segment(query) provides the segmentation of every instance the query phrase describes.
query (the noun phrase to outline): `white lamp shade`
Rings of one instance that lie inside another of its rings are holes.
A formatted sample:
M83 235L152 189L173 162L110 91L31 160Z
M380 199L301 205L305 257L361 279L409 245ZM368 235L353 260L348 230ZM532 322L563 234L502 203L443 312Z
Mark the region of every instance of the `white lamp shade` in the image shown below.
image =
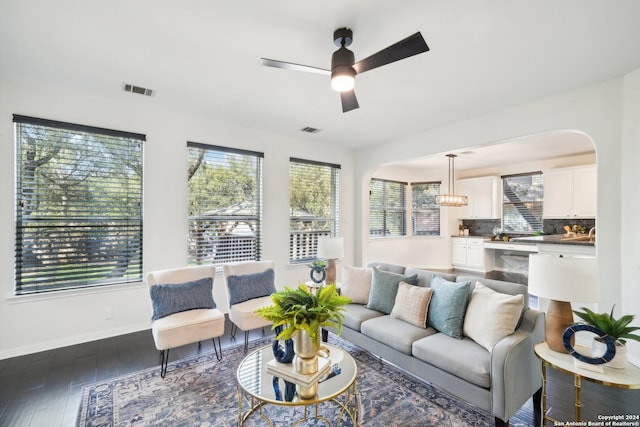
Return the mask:
M572 302L598 302L600 297L597 276L597 262L595 257L577 257L541 254L530 254L529 260L528 289L530 294L540 297L558 301Z
M344 245L342 237L333 237L333 238L324 236L326 237L318 237L318 244L317 257L321 259L339 259L343 258L344 254Z

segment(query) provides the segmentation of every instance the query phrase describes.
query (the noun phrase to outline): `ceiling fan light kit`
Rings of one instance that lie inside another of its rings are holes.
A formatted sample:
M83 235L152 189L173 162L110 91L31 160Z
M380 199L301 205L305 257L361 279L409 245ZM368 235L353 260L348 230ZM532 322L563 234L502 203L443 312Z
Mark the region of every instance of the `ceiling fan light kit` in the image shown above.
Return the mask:
M334 43L340 48L332 54L331 70L326 70L321 68L264 58L260 58L260 65L278 68L317 73L330 75L332 89L340 93L343 112L347 112L359 108L358 102L353 88L356 74L361 74L372 69L386 65L430 50L420 32L414 34L356 63L354 53L347 48L353 41L353 31L347 28L340 28L334 31Z

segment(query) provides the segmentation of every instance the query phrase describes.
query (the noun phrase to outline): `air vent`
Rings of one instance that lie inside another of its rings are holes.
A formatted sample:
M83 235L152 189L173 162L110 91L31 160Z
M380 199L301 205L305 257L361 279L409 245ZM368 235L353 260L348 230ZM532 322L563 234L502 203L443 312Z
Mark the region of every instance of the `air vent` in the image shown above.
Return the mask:
M319 132L321 130L316 128L310 127L307 126L307 127L302 128L301 131L304 132L314 134Z
M155 92L154 90L142 87L129 84L125 83L123 87L124 91L137 94L149 96L152 96Z

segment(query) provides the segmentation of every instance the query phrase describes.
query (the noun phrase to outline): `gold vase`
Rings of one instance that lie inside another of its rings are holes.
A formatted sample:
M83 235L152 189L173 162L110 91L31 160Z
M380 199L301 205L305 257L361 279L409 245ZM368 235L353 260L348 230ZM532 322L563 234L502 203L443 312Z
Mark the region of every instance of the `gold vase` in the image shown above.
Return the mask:
M318 370L318 357L317 353L319 346L320 333L316 333L316 337L313 341L308 331L300 330L293 336L295 355L293 362L294 369L298 374L309 375L315 374ZM311 399L316 397L318 385L317 382L307 386L297 385L296 389L299 397L302 399Z

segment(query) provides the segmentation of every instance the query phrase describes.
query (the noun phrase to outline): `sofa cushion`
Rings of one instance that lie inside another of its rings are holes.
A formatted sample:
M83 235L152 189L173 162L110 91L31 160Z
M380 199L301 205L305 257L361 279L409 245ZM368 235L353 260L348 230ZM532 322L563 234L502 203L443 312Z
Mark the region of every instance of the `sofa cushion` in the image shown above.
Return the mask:
M400 274L384 271L378 268L373 268L372 273L372 283L367 305L369 309L379 311L385 314L389 314L392 310L394 304L400 280L413 285L417 282L417 276L413 275L408 278Z
M373 310L369 309L364 305L358 304L347 304L345 307L343 322L343 325L348 327L353 330L360 331L362 322L377 317L383 316L385 314L378 311Z
M416 341L412 344L412 355L417 358L478 386L487 388L491 386L490 374L491 354L484 348L469 338L457 339L448 336L442 333L437 333Z
M448 281L456 281L456 276L452 274L431 271L423 269L417 268L406 268L404 274L408 276L416 274L418 279L417 286L430 287L433 279L436 275L441 277Z
M180 284L159 284L151 286L150 291L150 295L153 309L152 320L157 320L175 313L198 309L211 309L216 308L212 292L213 278L207 277L201 279Z
M382 262L378 262L372 261L367 264L366 267L373 268L378 268L381 270L390 272L398 274L404 274L406 268L402 265L395 264Z
M412 344L417 340L436 333L433 328L420 328L396 318L394 318L389 315L385 315L365 321L361 324L361 330L362 334L387 345L400 352L411 355L412 349Z
M391 316L407 322L421 328L426 328L427 311L432 294L432 289L427 287L414 286L401 281L397 293Z
M367 304L368 302L372 279L372 268L363 268L348 266L344 266L342 272L342 283L340 287L341 295L348 297L356 304Z
M270 268L262 272L240 275L231 275L227 277L227 286L229 297L229 305L237 304L251 299L269 296L276 291L274 282L275 278L275 274L274 269Z
M524 304L524 295L510 295L494 291L478 282L473 291L466 311L463 329L464 334L491 352L497 342L514 332L520 318Z
M464 316L470 295L471 282L451 282L444 279L437 275L432 281L431 286L433 293L428 313L428 325L445 334L455 338L462 338L463 334L463 326Z

